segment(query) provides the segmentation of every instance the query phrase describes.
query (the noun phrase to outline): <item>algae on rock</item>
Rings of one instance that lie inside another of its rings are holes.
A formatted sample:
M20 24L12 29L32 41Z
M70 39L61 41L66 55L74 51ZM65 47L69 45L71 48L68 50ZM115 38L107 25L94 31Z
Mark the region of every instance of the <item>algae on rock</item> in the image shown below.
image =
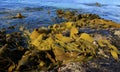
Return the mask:
M31 44L35 46L34 48L38 49L40 51L44 52L49 60L51 61L49 65L50 69L52 66L50 65L55 65L64 64L70 62L77 62L88 61L95 58L99 57L99 51L102 50L104 54L110 53L115 60L117 60L119 59L118 56L120 53L119 51L109 40L105 39L96 39L90 34L85 32L81 32L81 30L87 28L92 29L94 28L95 30L100 29L105 29L113 27L119 27L119 25L118 24L114 24L114 22L101 19L100 18L98 15L86 14L82 15L79 15L80 18L76 21L64 22L59 24L55 24L47 27L41 32L33 31L30 37L31 39ZM67 19L72 18L70 17L75 15L71 13L69 17L69 12L65 14L68 14L66 18ZM42 62L40 62L40 66L46 65L46 62L44 61ZM63 14L59 16L65 16L65 15L63 11L58 12L59 14ZM40 30L43 28L39 28ZM107 50L104 50L105 49ZM62 63L59 63L60 62Z

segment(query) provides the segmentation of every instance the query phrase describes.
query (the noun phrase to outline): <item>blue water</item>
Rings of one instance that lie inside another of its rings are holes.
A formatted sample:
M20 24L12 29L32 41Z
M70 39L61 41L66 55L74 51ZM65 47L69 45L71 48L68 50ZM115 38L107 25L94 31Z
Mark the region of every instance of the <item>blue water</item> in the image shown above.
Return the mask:
M77 9L79 12L84 13L92 13L100 15L101 17L107 19L112 20L118 23L120 23L120 0L0 0L0 28L6 27L14 25L14 26L19 24L20 25L26 25L27 27L31 27L46 26L51 24L52 23L56 23L51 20L51 19L55 17L54 14L55 16L55 14L56 8L68 9L69 8L73 9ZM27 17L23 19L10 19L6 17L12 16L18 14L16 13L20 12L25 16ZM47 10L49 10L53 13L50 15L47 14ZM99 7L95 5L96 2L100 3L101 6ZM51 8L53 7L57 7L55 8Z

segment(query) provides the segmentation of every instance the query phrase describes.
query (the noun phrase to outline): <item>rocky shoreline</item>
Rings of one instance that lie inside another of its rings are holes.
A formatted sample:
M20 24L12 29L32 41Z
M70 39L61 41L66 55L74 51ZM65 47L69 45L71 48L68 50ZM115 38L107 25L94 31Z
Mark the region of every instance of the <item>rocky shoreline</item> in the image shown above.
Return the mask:
M118 24L112 21L103 19L98 16L99 15L93 14L78 14L74 11L67 11L57 10L57 14L59 18L63 19L66 21L59 24L54 24L50 26L46 27L42 27L34 29L35 30L30 33L28 33L28 31L21 30L21 31L10 33L6 33L6 29L5 31L4 29L0 31L0 71L6 72L27 72L25 71L34 72L84 72L119 72L120 60L119 61L120 55L119 57L120 51L120 44L119 46L120 40L120 24Z

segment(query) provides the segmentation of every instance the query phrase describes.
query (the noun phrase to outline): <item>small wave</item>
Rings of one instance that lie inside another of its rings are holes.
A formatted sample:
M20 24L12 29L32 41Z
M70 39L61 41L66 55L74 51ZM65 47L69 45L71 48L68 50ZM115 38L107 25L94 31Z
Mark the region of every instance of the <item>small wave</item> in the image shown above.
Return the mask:
M115 5L118 7L120 7L120 5Z
M95 3L82 3L83 5L92 6L102 7L103 6L109 6L106 4L101 4L97 2Z

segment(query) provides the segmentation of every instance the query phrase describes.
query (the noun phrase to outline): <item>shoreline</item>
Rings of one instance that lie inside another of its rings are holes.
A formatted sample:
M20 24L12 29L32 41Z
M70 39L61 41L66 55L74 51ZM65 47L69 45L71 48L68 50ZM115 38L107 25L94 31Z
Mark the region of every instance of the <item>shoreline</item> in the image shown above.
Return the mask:
M116 21L114 22L120 23L119 20L119 15L117 11L117 13L113 11L114 7L113 6L113 10L111 7L107 6L104 7L103 5L103 7L89 6L87 8L83 8L81 7L80 9L62 8L51 7L45 6L39 7L35 6L29 7L30 6L27 6L23 7L19 8L19 7L14 9L4 8L3 6L3 10L0 11L1 14L0 15L1 16L0 19L0 25L2 25L1 29L3 27L5 27L17 25L22 25L20 24L25 25L25 24L29 27L27 28L34 27L35 29L35 25L37 28L37 24L39 26L41 26L41 24L43 25L47 24L45 25L49 25L57 23L58 22L54 22L50 19L52 18L53 20L56 16L56 14L55 13L57 9L70 10L78 11L78 13L85 14L83 13L95 14L99 15L101 17L106 19ZM23 19L12 19L8 17L13 16L17 14L18 12L19 14L19 12L23 14L23 15L27 17L22 20ZM48 11L46 10L50 10L51 11L51 15L48 15L47 13ZM118 7L114 8L117 10L120 8ZM106 9L107 7L109 10L108 12ZM95 8L96 10L93 9ZM5 14L2 14L3 13Z

